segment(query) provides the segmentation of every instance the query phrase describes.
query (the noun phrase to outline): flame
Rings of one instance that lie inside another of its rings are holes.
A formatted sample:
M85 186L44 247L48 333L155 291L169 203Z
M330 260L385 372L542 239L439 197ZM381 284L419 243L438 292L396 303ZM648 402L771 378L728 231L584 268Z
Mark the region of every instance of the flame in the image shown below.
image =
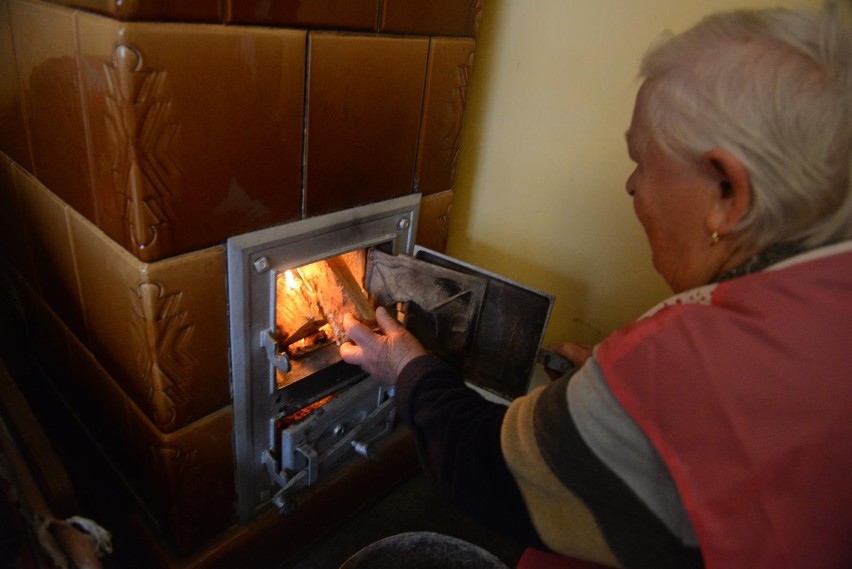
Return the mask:
M286 285L288 290L296 290L299 286L299 285L294 276L291 270L285 270L285 279Z

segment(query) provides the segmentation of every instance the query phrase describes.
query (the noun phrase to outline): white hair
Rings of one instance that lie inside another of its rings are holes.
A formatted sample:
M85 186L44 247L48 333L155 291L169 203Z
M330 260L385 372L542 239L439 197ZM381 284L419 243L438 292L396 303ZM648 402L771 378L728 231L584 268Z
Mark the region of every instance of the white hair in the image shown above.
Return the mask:
M652 47L641 62L640 76L644 78L642 108L650 133L662 147L684 160L697 161L709 150L721 147L737 156L749 172L753 204L731 237L761 248L778 242L799 240L811 247L852 238L852 45L852 29L842 7L832 2L817 14L780 9L733 12L710 16L683 34L668 37Z

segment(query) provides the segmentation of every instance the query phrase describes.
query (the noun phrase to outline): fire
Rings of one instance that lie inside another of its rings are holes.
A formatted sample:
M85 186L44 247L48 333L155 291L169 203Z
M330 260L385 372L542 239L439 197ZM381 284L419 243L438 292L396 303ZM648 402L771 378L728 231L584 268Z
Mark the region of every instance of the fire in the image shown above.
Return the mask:
M327 403L334 398L335 394L331 394L289 415L279 419L277 422L277 426L279 429L287 427L302 420Z
M275 331L280 351L286 353L292 365L289 372L275 371L276 387L282 389L340 360L339 352L334 345L341 344L346 337L343 322L344 314L358 314L367 321L374 319L373 310L363 285L366 269L366 250L361 249L278 272L276 278Z
M292 291L298 289L299 285L294 276L291 270L287 270L284 272L286 285L288 290Z

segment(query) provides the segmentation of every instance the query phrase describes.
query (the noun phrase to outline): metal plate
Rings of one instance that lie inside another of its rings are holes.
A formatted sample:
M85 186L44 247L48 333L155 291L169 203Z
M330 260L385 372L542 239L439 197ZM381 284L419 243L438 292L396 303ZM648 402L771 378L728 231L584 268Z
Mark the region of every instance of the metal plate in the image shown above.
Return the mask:
M461 368L467 381L509 400L527 393L555 297L425 248L415 247L414 257L385 255L380 252L371 252L367 275L367 289L383 304L406 300L413 301L420 308L436 307L447 312L430 316L417 313L419 322L408 327L426 347L449 359ZM465 325L453 328L454 318ZM428 319L429 326L423 326L422 321ZM463 298L465 303L453 304Z
M404 303L404 325L430 350L461 366L469 353L475 328L487 285L484 279L420 261L412 257L403 255L389 255L377 249L369 251L365 286L376 302L392 311L399 308L398 304Z

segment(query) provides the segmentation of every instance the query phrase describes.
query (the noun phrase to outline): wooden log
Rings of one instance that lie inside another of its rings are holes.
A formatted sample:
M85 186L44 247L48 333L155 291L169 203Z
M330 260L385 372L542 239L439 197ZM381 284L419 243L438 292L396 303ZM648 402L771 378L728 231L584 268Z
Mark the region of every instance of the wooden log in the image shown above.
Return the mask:
M346 294L353 303L361 320L367 322L371 322L375 321L375 312L373 307L362 288L353 275L347 264L342 257L335 257L325 260L325 261L343 288Z

